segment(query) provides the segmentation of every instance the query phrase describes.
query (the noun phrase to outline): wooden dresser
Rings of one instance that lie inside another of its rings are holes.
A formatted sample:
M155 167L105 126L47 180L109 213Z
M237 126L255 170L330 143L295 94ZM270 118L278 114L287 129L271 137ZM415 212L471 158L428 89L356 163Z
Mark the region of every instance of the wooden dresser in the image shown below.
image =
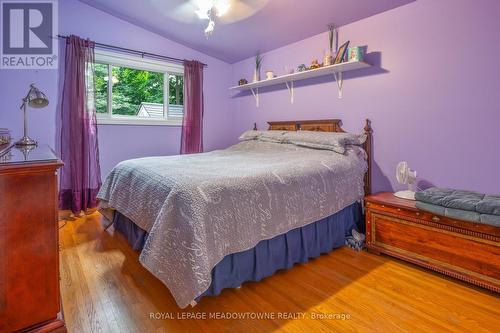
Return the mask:
M13 147L0 157L0 329L0 333L17 331L36 332L67 332L61 314L59 286L58 200L57 171L63 164L48 146L41 145L28 151Z
M375 253L384 253L459 279L475 284L493 291L500 292L500 227L458 220L437 215L417 209L414 201L396 198L392 193L380 193L365 197L366 213L366 245L369 251Z

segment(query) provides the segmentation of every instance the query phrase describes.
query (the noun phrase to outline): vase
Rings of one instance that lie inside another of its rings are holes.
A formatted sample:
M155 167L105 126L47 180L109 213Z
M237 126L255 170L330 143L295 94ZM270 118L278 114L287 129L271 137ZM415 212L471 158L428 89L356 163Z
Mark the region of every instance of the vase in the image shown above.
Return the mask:
M270 79L274 78L274 72L270 70L269 70L265 72L266 76L266 79Z
M330 51L326 51L324 57L323 62L323 66L327 66L332 65L333 61L332 52Z
M256 68L254 71L253 78L253 82L257 82L260 81L260 70L259 72Z

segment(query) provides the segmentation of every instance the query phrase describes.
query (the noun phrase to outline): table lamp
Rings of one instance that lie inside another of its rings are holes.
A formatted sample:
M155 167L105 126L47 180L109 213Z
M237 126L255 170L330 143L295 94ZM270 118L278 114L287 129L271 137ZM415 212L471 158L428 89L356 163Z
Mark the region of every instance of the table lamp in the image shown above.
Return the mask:
M27 113L26 109L28 105L33 108L42 108L46 107L49 103L49 101L45 94L38 89L34 84L31 84L28 93L24 99L23 97L23 103L20 109L22 109L24 113L24 134L22 138L18 141L16 143L17 146L37 146L37 141L34 140L28 137L27 118Z

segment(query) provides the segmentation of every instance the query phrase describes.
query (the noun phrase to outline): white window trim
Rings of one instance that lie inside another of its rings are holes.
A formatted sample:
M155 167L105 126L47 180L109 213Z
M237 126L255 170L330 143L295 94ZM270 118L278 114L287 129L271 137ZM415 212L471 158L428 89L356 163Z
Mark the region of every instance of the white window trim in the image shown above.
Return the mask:
M111 66L116 65L141 70L146 70L164 73L165 78L164 82L168 83L168 76L172 74L184 76L184 69L183 65L177 64L125 54L95 49L95 63L101 63L108 64L111 72ZM168 117L169 93L168 84L164 84L164 119L153 119L135 116L112 115L110 107L107 114L97 113L97 125L127 125L182 126L183 117ZM108 80L108 106L112 105L112 96L110 93L112 90L112 80Z

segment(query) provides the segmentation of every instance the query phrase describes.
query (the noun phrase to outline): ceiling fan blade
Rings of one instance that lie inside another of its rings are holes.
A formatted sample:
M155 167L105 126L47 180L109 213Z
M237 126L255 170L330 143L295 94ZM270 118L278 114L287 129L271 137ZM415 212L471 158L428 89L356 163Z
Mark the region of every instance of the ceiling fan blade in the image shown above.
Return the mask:
M196 14L196 10L198 9L196 5L195 0L171 0L167 1L163 0L149 0L155 7L158 10L164 15L171 18L181 22L188 23L194 23L200 20Z
M219 18L219 22L222 24L228 24L243 20L253 15L265 7L270 0L231 0L231 6L226 15Z
M178 21L186 23L193 23L202 22L205 20L199 18L196 12L199 8L198 2L203 0L171 0L167 1L163 0L149 0L162 14ZM228 24L246 19L254 14L266 6L269 0L229 0L230 7L227 12L222 16L217 18L217 23L222 24Z

